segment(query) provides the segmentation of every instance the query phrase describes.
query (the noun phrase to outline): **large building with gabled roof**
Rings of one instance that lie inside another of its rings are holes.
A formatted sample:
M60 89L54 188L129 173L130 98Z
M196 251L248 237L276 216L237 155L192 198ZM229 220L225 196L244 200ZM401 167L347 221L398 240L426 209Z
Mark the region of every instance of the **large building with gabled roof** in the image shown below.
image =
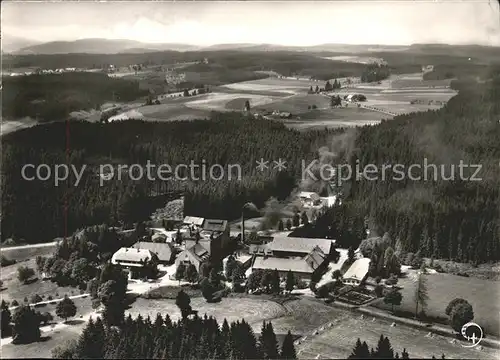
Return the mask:
M254 256L252 267L252 271L259 270L277 270L281 278L285 277L288 271L292 271L296 279L309 281L316 275L324 270L327 263L333 253L334 249L335 240L327 239L317 239L293 237L289 237L281 235L276 235L272 241L266 244L250 246L249 253Z

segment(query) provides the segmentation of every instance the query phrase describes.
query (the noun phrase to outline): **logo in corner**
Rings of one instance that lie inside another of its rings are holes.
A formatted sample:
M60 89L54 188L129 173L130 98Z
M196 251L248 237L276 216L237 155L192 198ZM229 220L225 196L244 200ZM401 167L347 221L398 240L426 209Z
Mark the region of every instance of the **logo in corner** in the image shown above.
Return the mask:
M464 339L465 338L468 342L472 343L470 345L466 345L462 344L462 346L468 348L472 348L476 346L480 343L483 338L483 331L481 327L477 324L473 322L469 322L469 323L464 324L461 329L461 333Z

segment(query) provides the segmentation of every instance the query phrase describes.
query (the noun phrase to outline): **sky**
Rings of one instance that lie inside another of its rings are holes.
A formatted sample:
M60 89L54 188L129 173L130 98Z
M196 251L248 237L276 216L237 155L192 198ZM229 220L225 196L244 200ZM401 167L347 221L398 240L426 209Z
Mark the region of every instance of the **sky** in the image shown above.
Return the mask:
M96 2L92 1L66 2L25 2L3 1L1 11L2 39L18 37L42 42L88 38L128 39L154 43L180 43L204 46L225 43L260 43L305 46L329 43L406 45L420 43L473 44L500 46L500 14L498 0L416 0L372 1L242 1L211 2L206 1L172 2L146 2L138 1Z

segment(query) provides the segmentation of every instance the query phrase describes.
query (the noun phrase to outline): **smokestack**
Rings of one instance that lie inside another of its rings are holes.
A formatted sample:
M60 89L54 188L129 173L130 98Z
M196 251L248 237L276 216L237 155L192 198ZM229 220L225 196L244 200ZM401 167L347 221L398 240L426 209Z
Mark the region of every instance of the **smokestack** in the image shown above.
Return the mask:
M241 229L242 227L242 231L241 235L242 234L241 238L243 245L245 241L245 224L244 213L244 209L242 209L241 224L242 222Z

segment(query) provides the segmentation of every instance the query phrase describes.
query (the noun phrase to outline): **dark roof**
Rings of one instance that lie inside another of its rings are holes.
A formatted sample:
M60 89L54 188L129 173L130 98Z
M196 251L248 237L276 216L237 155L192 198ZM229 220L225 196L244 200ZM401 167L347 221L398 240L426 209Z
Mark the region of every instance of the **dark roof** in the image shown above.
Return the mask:
M249 253L252 254L259 254L263 255L266 254L271 254L272 252L267 245L268 244L250 244L249 247Z
M304 259L309 265L309 266L315 270L322 264L325 258L325 255L321 249L317 245Z
M207 260L209 256L209 252L200 244L198 243L187 250L198 259L201 261L203 261Z
M173 253L173 247L171 243L165 243L143 242L138 242L132 246L138 249L146 249L157 255L159 261L171 261Z
M229 223L225 220L207 219L204 221L203 228L204 230L211 231L224 232L227 228Z

